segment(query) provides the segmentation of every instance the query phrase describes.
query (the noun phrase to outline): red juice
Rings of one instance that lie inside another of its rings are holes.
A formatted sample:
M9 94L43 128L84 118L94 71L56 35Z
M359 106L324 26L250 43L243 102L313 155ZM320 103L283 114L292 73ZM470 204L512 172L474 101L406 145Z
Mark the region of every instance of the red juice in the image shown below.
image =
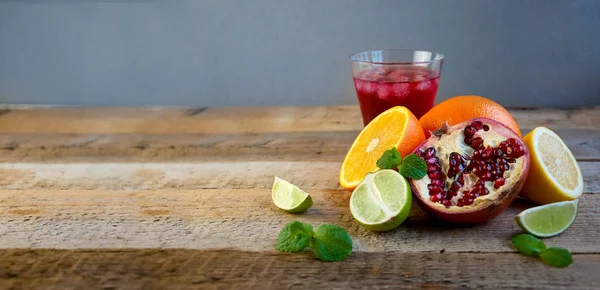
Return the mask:
M406 106L418 119L433 107L435 96L437 92L439 79L439 74L433 71L423 67L402 67L398 68L382 67L377 67L361 71L354 78L354 82L359 102L363 120L365 126L373 119L386 110L395 106Z

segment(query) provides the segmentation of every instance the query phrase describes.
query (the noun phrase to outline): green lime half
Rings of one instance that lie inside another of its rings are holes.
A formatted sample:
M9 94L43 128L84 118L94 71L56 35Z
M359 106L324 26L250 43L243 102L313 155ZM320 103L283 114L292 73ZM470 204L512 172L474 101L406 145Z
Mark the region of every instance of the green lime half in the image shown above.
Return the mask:
M528 209L516 216L517 223L522 229L531 234L538 237L550 237L555 236L565 231L574 221L578 211L578 200L553 203Z
M297 213L305 211L311 207L313 203L311 196L296 186L287 181L275 176L273 185L272 190L272 199L275 205L279 208L287 212L293 213Z
M406 220L410 212L412 200L412 193L408 182L404 177L394 170L381 170L373 173L368 173L352 193L350 200L350 211L356 221L365 228L374 231L388 231L394 229Z

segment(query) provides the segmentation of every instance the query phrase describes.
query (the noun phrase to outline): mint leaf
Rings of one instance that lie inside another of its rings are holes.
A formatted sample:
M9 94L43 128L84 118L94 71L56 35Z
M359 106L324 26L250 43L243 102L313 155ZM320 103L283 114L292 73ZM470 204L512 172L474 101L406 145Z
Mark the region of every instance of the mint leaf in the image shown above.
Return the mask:
M531 235L527 234L520 234L513 237L512 242L513 246L520 252L526 255L536 257L540 255L546 248L544 242Z
M571 264L573 260L571 253L567 249L555 247L551 247L544 250L540 255L541 260L545 263L553 267L564 268Z
M282 252L298 252L303 250L310 245L311 238L314 236L312 225L296 221L292 221L285 226L279 233L277 242L275 246L276 249Z
M378 160L375 164L381 169L394 169L398 167L402 162L402 158L401 155L395 147L392 148L388 150L386 150Z
M352 240L347 231L338 225L323 224L316 228L314 238L311 244L311 246L314 250L316 257L325 261L343 261L352 253Z
M404 158L402 162L398 168L400 174L407 178L412 179L421 179L426 175L427 171L427 166L424 160L423 160L418 156L414 154L410 154Z

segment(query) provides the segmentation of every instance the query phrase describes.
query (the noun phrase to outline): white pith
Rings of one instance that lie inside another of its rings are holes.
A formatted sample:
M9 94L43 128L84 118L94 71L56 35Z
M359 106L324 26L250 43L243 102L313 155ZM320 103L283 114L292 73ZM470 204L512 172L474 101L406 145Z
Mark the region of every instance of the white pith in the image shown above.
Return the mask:
M376 148L379 143L379 138L374 138L369 144L367 148L366 149L366 153L370 153L371 152Z

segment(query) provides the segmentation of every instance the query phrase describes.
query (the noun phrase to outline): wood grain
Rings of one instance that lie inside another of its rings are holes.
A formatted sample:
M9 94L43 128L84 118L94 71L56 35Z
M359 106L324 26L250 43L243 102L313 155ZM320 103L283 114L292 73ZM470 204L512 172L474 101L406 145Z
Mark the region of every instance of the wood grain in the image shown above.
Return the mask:
M354 130L344 132L311 132L265 133L215 134L58 134L51 133L37 134L0 134L0 162L179 162L202 161L329 161L341 162L359 132ZM554 129L569 147L578 160L600 161L600 128L596 129Z
M274 176L279 176L306 190L315 189L339 189L338 179L341 162L295 161L245 161L243 162L207 162L195 163L191 162L179 163L174 162L162 163L0 163L0 189L23 190L44 190L49 189L72 190L159 190L208 189L271 189ZM588 193L600 193L600 162L585 162L579 162L584 180L584 191Z
M414 204L409 220L396 230L386 233L375 233L367 231L355 223L348 209L349 192L336 189L315 189L310 191L315 203L313 207L304 214L294 215L282 212L272 204L269 189L127 190L71 190L31 189L27 190L0 190L0 248L62 248L66 249L87 248L177 248L203 249L230 248L258 251L272 250L279 230L287 223L293 220L300 220L316 225L323 223L337 224L347 229L355 241L355 250L373 252L388 251L416 252L445 250L449 252L502 252L511 251L509 244L510 238L521 231L513 219L517 214L532 205L523 201L518 201L489 223L472 227L454 227L436 223L429 218ZM600 223L600 194L585 194L581 198L579 215L568 231L551 240L551 244L568 248L577 253L600 253L600 232L596 230Z
M168 134L175 133L214 133L291 132L319 131L323 132L360 130L362 123L360 112L356 106L337 106L333 107L247 107L213 108L75 108L54 107L49 108L15 109L0 115L0 133L77 133L81 134L134 133Z
M566 247L574 253L575 263L566 269L552 269L534 259L515 254L509 239L521 231L513 217L533 204L518 199L497 218L483 225L467 227L445 225L431 219L414 204L409 219L400 228L387 233L372 233L356 225L348 209L349 192L340 189L337 180L340 164L352 142L363 126L357 106L317 107L215 108L75 108L6 106L0 109L0 282L0 289L50 288L55 289L121 288L125 289L204 288L208 289L233 288L488 288L593 289L599 285L600 257L600 148L600 108L568 110L542 109L511 109L524 133L537 126L549 127L560 135L578 159L584 178L586 192L580 199L580 212L574 224L564 233L545 242L550 246ZM353 237L355 251L347 262L325 263L315 260L310 253L284 254L274 252L273 247L278 231L290 220L301 220L312 224L333 223L345 227ZM270 190L273 174L286 179L310 192L316 204L305 213L294 215L282 212L271 203Z
M0 133L77 133L81 134L138 133L164 134L179 133L219 133L278 132L308 132L357 131L362 129L362 121L358 106L302 107L241 107L219 108L171 108L167 107L143 108L93 108L4 106L3 114L0 114ZM574 128L597 129L600 122L600 109L590 108L569 110L549 109L510 109L521 128L533 128L537 126L546 126L553 129L566 128Z
M82 250L72 251L50 250L0 250L0 289L25 289L40 288L63 289L174 289L265 289L300 288L353 289L358 288L381 289L456 289L460 288L523 289L596 289L600 282L600 276L590 274L600 272L600 254L574 255L574 263L567 269L553 269L532 258L512 253L402 253L398 252L378 253L353 253L347 261L336 263L325 263L314 259L311 253L290 254L267 252L260 253L229 250L203 251L181 250Z

